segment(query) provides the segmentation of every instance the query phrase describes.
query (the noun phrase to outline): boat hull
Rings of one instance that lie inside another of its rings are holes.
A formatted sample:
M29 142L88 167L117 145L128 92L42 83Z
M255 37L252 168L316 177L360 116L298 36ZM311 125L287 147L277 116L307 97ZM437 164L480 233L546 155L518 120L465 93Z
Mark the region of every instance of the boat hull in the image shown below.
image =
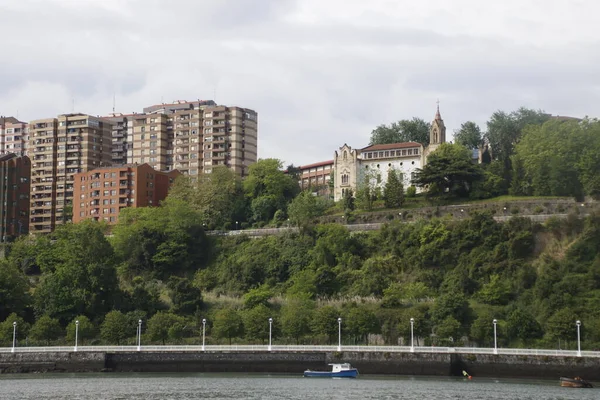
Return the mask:
M560 379L560 383L562 387L581 388L593 388L592 384L584 380L580 379L574 379L562 377Z
M358 369L351 369L337 372L317 371L310 371L308 370L304 372L304 377L312 377L335 378L354 378L358 376Z

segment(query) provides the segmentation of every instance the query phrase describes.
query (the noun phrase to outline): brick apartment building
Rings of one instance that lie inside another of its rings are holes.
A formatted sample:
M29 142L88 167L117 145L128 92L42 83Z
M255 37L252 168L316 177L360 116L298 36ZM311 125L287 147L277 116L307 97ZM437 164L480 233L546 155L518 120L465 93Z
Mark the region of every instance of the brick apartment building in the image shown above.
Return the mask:
M127 207L135 207L158 206L160 202L166 198L170 187L177 176L182 174L177 170L166 172L157 171L148 164L129 165L100 168L85 172L75 174L74 181L73 222L77 223L85 219L93 219L113 224L117 223L120 210Z
M112 125L103 119L83 114L64 114L57 117L32 121L29 125L30 134L29 153L32 162L30 206L31 215L29 226L30 233L50 233L59 225L70 220L72 216L73 187L75 174L111 164L111 141Z
M14 240L17 236L28 233L29 213L30 206L29 202L31 165L30 159L26 156L18 156L15 154L5 154L0 156L0 240L4 242Z

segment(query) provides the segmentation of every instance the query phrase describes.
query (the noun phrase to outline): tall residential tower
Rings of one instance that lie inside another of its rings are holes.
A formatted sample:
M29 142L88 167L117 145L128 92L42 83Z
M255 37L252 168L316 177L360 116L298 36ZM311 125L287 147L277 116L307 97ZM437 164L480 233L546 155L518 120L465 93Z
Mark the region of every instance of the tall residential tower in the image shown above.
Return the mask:
M112 124L102 119L83 114L65 114L54 118L38 120L30 122L30 157L32 161L30 224L29 229L30 233L50 233L59 225L71 219L72 213L74 174L111 164L111 142Z

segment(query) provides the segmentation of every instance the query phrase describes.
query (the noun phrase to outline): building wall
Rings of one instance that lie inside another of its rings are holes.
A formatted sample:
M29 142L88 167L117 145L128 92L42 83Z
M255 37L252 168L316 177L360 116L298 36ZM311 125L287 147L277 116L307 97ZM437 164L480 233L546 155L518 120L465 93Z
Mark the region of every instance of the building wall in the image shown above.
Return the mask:
M116 224L121 210L128 207L138 208L136 207L156 206L167 197L168 191L175 178L181 174L177 171L163 172L157 171L147 164L101 168L86 172L75 174L75 180L73 214L73 222L77 223L87 219L92 219L110 224Z
M71 219L74 190L74 174L103 166L110 165L112 145L111 146L112 124L102 119L83 114L64 114L55 118L32 121L30 125L30 152L32 160L31 204L30 233L50 233L59 225Z
M317 193L320 196L330 196L330 192L331 192L329 184L331 177L331 173L333 169L333 160L312 164L298 167L300 171L299 178L299 183L301 190L306 190L310 189Z
M342 199L346 191L350 190L354 193L360 179L359 175L360 171L360 161L358 158L358 151L345 144L334 155L334 199L337 201Z
M14 154L0 156L0 240L5 242L14 240L17 236L28 233L30 203L29 199L30 193L31 161L27 156L18 156Z
M211 173L214 166L224 165L231 169L239 176L247 175L249 166L257 160L257 113L250 109L217 105L212 100L191 102L179 101L174 103L157 105L145 108L143 114L134 115L134 137L132 141L132 158L127 162L140 164L147 162L157 170L166 171L176 169L185 175L196 176L203 173ZM154 131L150 136L141 134Z
M20 121L13 117L0 117L0 154L8 154L13 153L20 156L27 155L29 137L28 124Z

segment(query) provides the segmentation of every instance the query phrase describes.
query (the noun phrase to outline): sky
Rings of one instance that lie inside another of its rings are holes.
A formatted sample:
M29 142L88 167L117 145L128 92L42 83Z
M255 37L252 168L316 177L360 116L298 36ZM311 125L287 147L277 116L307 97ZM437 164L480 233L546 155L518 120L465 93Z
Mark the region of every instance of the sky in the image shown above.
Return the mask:
M285 164L303 165L332 159L334 151L345 144L358 148L367 146L371 132L376 126L414 117L432 121L438 99L450 141L453 133L464 121L473 120L485 130L485 123L495 110L511 111L523 106L558 115L597 117L600 102L599 1L591 0L209 0L0 0L0 36L2 40L2 62L0 66L0 115L16 116L24 122L74 111L104 116L115 110L122 113L141 112L143 107L176 100L213 99L221 104L255 109L259 115L259 158L280 158Z

